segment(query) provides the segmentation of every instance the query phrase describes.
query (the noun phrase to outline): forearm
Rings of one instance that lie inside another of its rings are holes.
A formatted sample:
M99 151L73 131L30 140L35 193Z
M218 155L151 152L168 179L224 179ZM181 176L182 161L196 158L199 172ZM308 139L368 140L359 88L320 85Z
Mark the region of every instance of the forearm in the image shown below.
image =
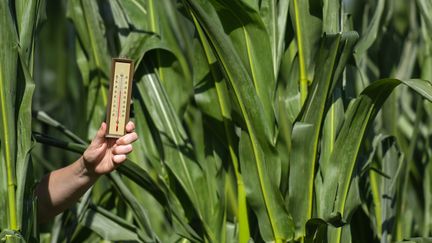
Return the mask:
M38 198L38 217L40 224L47 221L56 215L69 208L80 199L79 198L94 184L98 177L99 176L88 173L83 161L83 157L80 157L77 161L66 167L57 170L50 173L43 178L41 182L37 185L35 193Z
M126 155L132 151L132 143L138 139L137 134L133 132L134 128L133 122L129 122L126 126L126 130L127 134L115 140L105 138L107 126L103 122L91 143L81 157L71 165L52 172L45 176L40 183L36 186L35 194L38 198L38 219L39 223L45 222L75 204L78 200L95 182L99 176L112 172L118 166L126 160Z

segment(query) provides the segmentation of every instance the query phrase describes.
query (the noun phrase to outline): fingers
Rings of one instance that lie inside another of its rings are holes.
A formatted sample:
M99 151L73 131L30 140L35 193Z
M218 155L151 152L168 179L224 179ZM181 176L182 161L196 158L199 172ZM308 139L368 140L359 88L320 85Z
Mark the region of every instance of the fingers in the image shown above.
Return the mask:
M118 154L120 155L114 155L112 158L113 162L117 164L123 163L126 159L126 155L122 154Z
M134 132L130 133L129 133L118 139L117 138L116 144L119 145L125 145L130 144L137 140L138 139L138 135Z
M100 144L97 146L92 143L92 145L91 145L85 150L84 155L85 156L91 160L95 160L93 159L97 158L102 152L103 154L107 147L107 144L105 143Z
M133 148L132 144L127 144L129 145L120 145L116 146L112 149L112 153L115 155L126 154L130 154L128 153L132 152Z
M126 130L127 134L116 140L115 144L112 149L112 155L113 153L112 161L116 164L118 165L122 163L127 159L126 155L133 151L133 147L131 143L135 142L138 138L138 135L134 132L135 126L135 124L131 121L129 121L126 126Z
M105 135L107 127L106 123L104 122L102 122L101 126L97 132L94 139L93 138L92 144L99 145L104 143L105 141Z
M112 155L113 153L112 160L116 165L117 166L122 163L127 159L127 154L128 154L133 151L132 150L133 148L131 144L127 144L129 145L115 145L112 150Z
M126 126L126 132L130 133L134 131L135 127L135 124L131 121L129 121Z

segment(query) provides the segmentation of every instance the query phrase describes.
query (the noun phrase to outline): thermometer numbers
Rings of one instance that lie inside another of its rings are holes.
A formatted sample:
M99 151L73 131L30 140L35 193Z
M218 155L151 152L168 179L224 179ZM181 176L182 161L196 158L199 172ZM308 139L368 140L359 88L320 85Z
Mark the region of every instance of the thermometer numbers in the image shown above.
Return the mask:
M127 100L128 91L126 87L128 87L128 76L123 74L118 75L118 73L115 77L114 83L113 98L113 102L112 106L114 111L119 109L119 113L112 112L112 117L116 117L117 116L121 117L125 117Z

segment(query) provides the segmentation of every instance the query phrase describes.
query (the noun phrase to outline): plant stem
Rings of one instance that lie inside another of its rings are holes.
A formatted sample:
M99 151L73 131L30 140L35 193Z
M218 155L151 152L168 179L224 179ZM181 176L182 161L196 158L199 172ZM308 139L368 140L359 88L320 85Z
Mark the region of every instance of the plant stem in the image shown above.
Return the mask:
M18 230L17 228L16 205L15 206L16 201L15 188L14 178L13 163L10 152L9 134L10 128L8 122L6 111L6 97L4 96L5 90L3 90L4 87L2 77L1 68L0 70L0 99L2 115L2 120L4 136L4 141L1 141L4 143L5 157L6 166L7 172L7 188L8 204L8 208L9 226L11 230Z
M308 81L306 69L305 58L303 42L301 28L300 18L300 14L297 0L293 0L295 15L295 29L297 42L299 61L300 84L301 105L302 104L303 105L306 100L308 93Z

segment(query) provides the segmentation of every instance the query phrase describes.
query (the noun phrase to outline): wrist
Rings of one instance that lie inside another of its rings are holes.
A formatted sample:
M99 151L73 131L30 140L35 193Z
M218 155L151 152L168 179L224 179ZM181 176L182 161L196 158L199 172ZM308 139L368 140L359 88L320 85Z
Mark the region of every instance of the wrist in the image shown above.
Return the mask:
M99 175L90 170L89 169L86 165L87 164L84 158L84 156L81 156L77 161L77 169L75 170L76 174L79 178L88 179L92 181L94 181L98 179Z

